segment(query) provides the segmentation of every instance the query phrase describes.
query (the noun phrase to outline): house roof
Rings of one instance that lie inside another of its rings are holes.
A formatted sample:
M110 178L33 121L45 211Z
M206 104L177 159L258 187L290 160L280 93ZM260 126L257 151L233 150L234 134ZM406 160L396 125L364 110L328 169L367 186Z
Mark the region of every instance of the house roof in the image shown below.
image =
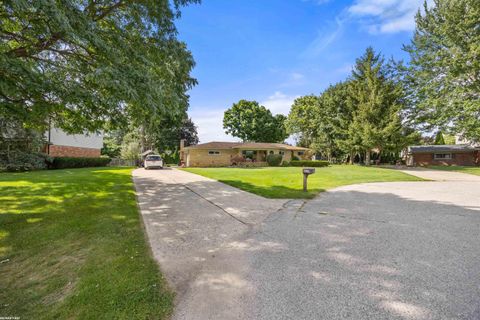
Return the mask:
M411 153L423 153L444 152L460 152L480 150L480 148L472 146L468 144L458 144L456 145L429 145L409 146L408 148L408 152Z
M311 149L301 147L291 146L286 144L276 143L266 143L248 142L242 143L244 142L219 142L213 141L215 142L210 142L187 147L184 149L255 149L270 149L293 150L309 150Z
M185 147L185 149L230 149L239 144L238 142L220 142L214 141L212 142L211 142L200 144Z

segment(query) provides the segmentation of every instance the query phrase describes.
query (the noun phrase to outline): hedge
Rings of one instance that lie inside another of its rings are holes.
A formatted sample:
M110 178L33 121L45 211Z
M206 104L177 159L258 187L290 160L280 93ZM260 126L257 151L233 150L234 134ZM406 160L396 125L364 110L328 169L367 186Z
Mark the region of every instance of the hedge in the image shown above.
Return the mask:
M279 154L269 154L268 156L267 154L266 160L269 166L278 166L281 164L283 156Z
M298 161L292 160L290 163L291 166L304 167L325 167L329 165L329 163L328 161L324 161L306 160L302 160Z
M74 168L93 167L100 167L105 166L109 164L111 160L110 158L87 158L65 157L54 157L50 167L52 169Z
M9 171L11 172L22 171L39 170L47 168L47 163L51 160L47 155L43 153L31 152L26 152L17 150L8 152L4 151L0 151L0 171Z

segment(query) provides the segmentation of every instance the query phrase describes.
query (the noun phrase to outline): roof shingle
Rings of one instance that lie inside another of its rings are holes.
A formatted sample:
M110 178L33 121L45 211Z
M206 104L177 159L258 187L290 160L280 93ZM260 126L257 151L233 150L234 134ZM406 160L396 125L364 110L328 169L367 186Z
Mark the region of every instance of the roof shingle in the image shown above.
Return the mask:
M409 146L408 148L408 152L411 153L422 153L443 152L459 152L472 151L479 150L480 148L476 147L466 144L460 144L456 145L427 145Z

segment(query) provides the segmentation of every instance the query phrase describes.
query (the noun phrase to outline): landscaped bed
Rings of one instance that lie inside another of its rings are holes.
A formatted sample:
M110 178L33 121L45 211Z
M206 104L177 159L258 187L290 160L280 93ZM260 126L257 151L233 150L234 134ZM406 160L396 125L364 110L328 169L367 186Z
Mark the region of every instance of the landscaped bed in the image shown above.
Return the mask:
M91 168L50 171L0 174L0 317L17 317L24 319L166 319L172 310L173 294L169 291L150 253L142 228L136 202L131 175L131 169L121 168Z
M316 173L309 176L308 181L309 192L302 192L303 184L302 168L296 167L287 167L243 168L186 168L183 170L217 180L241 189L250 192L269 198L312 198L321 191L344 185L371 182L408 181L421 181L422 179L412 176L396 170L373 167L364 167L352 165L333 165L328 167L316 168Z
M476 175L480 175L480 167L466 166L429 166L428 168L434 169L437 170L454 171L464 173Z

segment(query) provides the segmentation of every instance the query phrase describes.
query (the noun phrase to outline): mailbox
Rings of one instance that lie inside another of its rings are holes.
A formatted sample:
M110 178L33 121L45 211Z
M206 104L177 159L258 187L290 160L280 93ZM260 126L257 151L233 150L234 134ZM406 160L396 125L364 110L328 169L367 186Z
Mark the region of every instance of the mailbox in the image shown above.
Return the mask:
M306 174L307 175L315 173L315 168L304 168L303 170L303 174Z
M315 168L303 168L303 191L306 192L307 192L307 181L308 175L315 173Z

